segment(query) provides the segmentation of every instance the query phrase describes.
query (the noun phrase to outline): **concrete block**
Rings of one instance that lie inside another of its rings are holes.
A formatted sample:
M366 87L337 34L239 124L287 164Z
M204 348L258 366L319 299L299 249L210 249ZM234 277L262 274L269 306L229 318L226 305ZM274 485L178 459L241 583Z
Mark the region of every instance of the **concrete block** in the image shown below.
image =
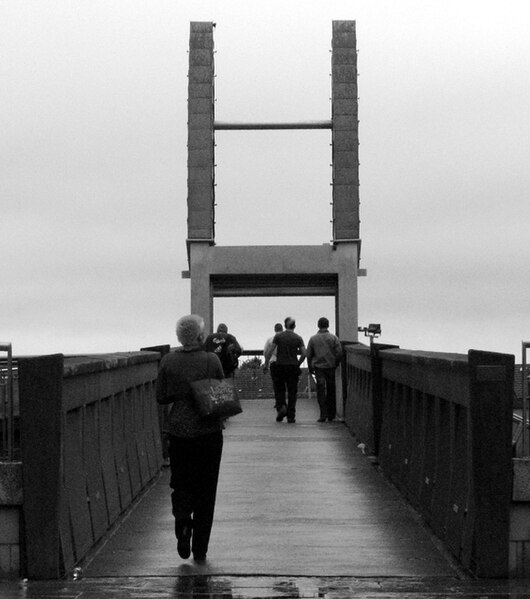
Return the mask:
M206 129L194 129L188 130L188 151L192 150L210 148L213 153L214 145L214 135L213 130L208 128Z
M213 181L213 173L211 168L203 167L188 167L188 178L189 182L194 183L200 183L205 185Z
M213 82L203 83L189 82L188 89L188 99L199 98L211 98L213 101L214 95L214 89Z
M188 76L189 78L189 83L208 83L213 82L214 72L213 66L195 66L197 67L190 68Z
M354 151L335 151L333 154L333 163L336 168L358 168L358 152Z
M337 33L334 32L332 42L332 46L333 50L337 48L356 48L356 38L354 34L353 35L349 32L345 32Z
M0 462L0 505L21 505L23 500L22 466L22 462Z
M333 118L333 122L332 126L334 131L343 131L345 135L351 134L357 137L357 130L359 121L356 113L348 115L340 115L334 114Z
M188 201L190 204L192 210L200 210L205 208L213 203L214 193L212 183L206 184L202 184L194 182L190 182L188 186Z
M347 209L345 210L333 210L334 217L338 220L337 227L342 227L350 229L356 225L358 221L358 215L356 210Z
M198 129L213 130L213 122L214 118L213 115L213 111L210 112L197 114L198 113L192 113L188 115L188 129Z
M359 194L359 189L358 185L333 185L333 199L334 205L345 205L351 203L349 202L357 203L357 197Z
M212 209L211 207L207 210L197 210L189 211L188 218L188 226L196 230L201 229L205 229L210 230L212 221Z
M5 545L0 545L0 579L15 579L20 577L20 551L19 546Z
M359 221L355 219L348 221L344 219L342 215L336 216L333 229L335 239L355 239L359 237Z
M351 196L346 198L342 198L338 200L334 198L333 205L333 213L337 215L339 214L343 215L347 215L349 214L353 215L358 216L358 209L356 199L354 196Z
M530 543L521 541L522 542L509 542L509 576L515 578L527 578L530 574Z
M333 49L332 58L332 65L357 65L357 53L356 48L352 47L337 47Z
M214 108L213 105L213 100L209 98L193 98L188 101L188 114L197 114L213 112Z
M332 76L333 82L342 83L350 83L357 82L357 70L355 65L334 65L332 68Z
M208 240L208 241L212 239L212 230L208 228L201 228L203 229L196 228L198 229L188 230L188 238L192 240Z
M333 168L333 184L344 185L358 185L359 183L358 168Z
M351 133L345 134L344 131L335 131L332 136L333 152L342 151L354 151L358 152L359 144L358 134L356 131L355 134Z
M530 458L515 458L512 460L513 468L513 501L530 501Z
M526 541L530 542L530 503L522 502L512 503L510 510L510 541Z
M0 509L0 532L1 530L0 544L20 544L20 507L10 507L2 506Z
M334 82L332 88L332 100L334 101L337 99L355 99L356 101L358 95L357 90L357 85L353 83Z
M190 41L189 45L191 50L202 49L206 49L213 48L214 45L212 33L195 33L195 31L191 37L190 35Z
M190 21L190 32L195 35L196 33L207 32L213 32L214 23L211 21Z
M355 30L356 22L353 20L333 20L332 25L333 36L341 34L347 34L355 36Z
M190 68L198 66L204 66L213 67L213 53L211 48L204 49L202 48L197 48L190 53L189 58L189 64Z
M344 100L340 99L336 99L333 103L333 117L340 115L358 115L358 103L356 99L346 99Z
M214 158L212 149L197 149L193 150L188 150L188 165L194 167L206 167L213 168Z

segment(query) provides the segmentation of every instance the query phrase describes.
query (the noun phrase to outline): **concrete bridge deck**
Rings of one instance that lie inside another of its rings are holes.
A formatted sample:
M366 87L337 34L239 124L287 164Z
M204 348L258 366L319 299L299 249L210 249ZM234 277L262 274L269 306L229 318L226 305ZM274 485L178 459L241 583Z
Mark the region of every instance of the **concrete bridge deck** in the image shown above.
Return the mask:
M226 432L215 519L207 562L203 564L178 558L169 501L168 474L165 470L83 568L81 580L10 582L0 583L0 595L3 599L76 597L82 599L97 597L182 597L216 596L245 597L438 597L530 597L529 581L477 581L468 579L443 552L415 514L362 453L346 427L338 422L317 424L316 400L300 400L296 424L276 423L271 400L245 401L243 414L229 422Z

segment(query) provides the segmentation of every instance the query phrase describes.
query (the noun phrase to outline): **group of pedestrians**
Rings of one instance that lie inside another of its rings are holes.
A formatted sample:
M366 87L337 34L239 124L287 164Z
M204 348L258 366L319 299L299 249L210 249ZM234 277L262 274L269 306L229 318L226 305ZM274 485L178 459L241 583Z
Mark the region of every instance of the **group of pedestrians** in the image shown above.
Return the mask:
M333 421L336 416L336 398L335 371L342 358L342 346L337 336L329 332L329 320L323 316L317 321L318 332L310 338L306 349L302 337L294 332L296 325L295 318L287 317L284 322L285 330L280 322L274 325L275 335L267 340L264 349L264 371L270 370L275 398L276 419L279 423L286 417L288 423L295 423L297 395L302 362L307 359L309 372L315 376L318 402L320 411L318 422Z
M201 417L195 407L191 383L205 378L220 379L233 377L242 349L235 336L228 333L226 324L219 324L215 333L205 336L205 322L199 315L186 315L176 322L176 335L181 345L163 357L160 363L156 389L156 401L162 405L172 405L165 420L163 431L167 438L170 467L171 502L178 553L185 560L192 554L195 561L202 562L206 559L213 519L223 443L223 423L221 419L207 420ZM336 416L335 393L335 370L342 356L341 344L337 337L329 332L329 321L324 316L318 320L318 332L310 338L306 349L302 337L295 332L295 318L287 317L283 326L280 322L274 326L275 335L267 341L264 352L265 359L264 370L270 369L274 390L277 421L295 422L298 383L301 372L300 365L307 359L309 370L315 376L320 413L319 422L332 421Z

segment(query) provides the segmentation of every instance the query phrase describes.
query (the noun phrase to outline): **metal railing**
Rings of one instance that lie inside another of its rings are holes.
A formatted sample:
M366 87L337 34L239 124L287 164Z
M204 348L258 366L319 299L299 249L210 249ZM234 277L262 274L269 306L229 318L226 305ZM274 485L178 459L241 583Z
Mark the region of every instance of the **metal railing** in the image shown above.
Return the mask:
M12 343L0 342L0 351L8 353L6 359L0 361L0 409L1 433L0 458L10 461L14 460L15 440L15 424L13 383L14 377L14 366L12 354Z

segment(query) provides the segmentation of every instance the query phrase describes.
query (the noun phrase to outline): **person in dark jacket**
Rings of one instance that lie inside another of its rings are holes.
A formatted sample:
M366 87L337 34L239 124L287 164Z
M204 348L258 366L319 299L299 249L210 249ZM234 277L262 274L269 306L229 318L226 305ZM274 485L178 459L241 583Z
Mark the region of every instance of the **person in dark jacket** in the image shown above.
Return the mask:
M320 416L317 422L333 421L336 415L336 396L335 371L341 360L343 351L339 338L329 332L329 321L326 317L322 317L317 321L318 332L310 338L307 348L307 359L310 372L315 375L318 402L320 410Z
M301 336L294 332L296 325L295 318L287 317L284 321L285 328L284 332L279 332L273 337L272 342L265 353L265 359L264 368L268 368L271 358L276 350L276 372L278 379L278 386L275 390L275 395L277 414L276 421L281 422L286 415L288 423L295 423L298 383L301 372L300 366L305 359L306 353L304 342ZM287 392L287 406L286 403L286 390Z
M221 420L206 420L201 417L195 405L190 382L207 378L224 379L223 369L217 356L203 350L204 332L204 320L199 315L188 315L179 319L176 326L177 337L182 345L161 359L156 387L156 399L159 404L172 404L164 425L164 433L168 436L172 494L171 498L178 552L182 558L188 559L192 551L195 561L202 561L206 559L214 513L218 478L223 445L222 424Z
M225 378L229 378L233 377L234 372L238 365L238 359L242 352L242 348L234 335L228 333L228 328L226 324L220 323L217 328L217 332L210 335L205 339L204 347L206 351L215 353L220 359L223 369Z

